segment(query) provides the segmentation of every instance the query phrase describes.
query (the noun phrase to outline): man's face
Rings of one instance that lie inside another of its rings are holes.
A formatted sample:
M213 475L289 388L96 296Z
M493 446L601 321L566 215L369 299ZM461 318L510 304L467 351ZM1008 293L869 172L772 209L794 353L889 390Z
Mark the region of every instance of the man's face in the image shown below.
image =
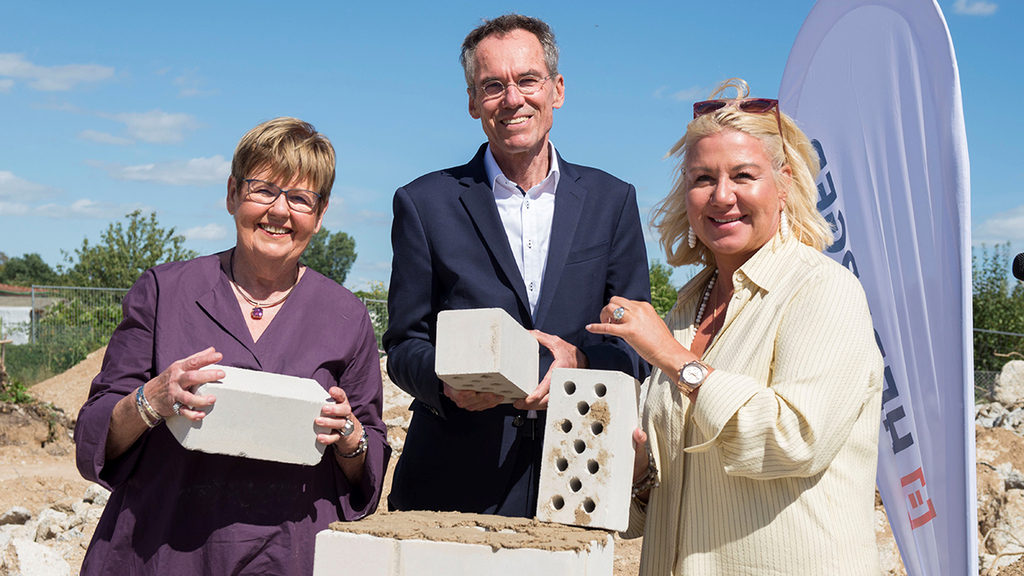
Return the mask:
M489 98L478 88L469 89L469 111L472 118L480 120L494 155L499 162L520 154L537 155L546 153L548 134L552 126L553 109L561 107L564 100L564 81L561 74L545 81L534 94L524 95L518 89L517 82L526 75L542 79L549 75L541 43L531 32L516 30L506 35L492 35L485 38L478 44L474 57L474 85L479 87L496 79L507 86L502 96Z

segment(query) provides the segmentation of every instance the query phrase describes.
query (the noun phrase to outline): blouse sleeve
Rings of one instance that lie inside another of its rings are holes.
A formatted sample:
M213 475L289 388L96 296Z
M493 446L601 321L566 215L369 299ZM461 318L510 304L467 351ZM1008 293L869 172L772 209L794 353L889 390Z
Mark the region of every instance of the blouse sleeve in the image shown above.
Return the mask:
M703 385L692 410L692 421L709 441L685 450L694 453L716 448L727 474L764 480L788 477L809 477L825 470L846 441L859 415L874 395L880 393L883 363L874 338L870 315L863 290L853 275L831 273L804 284L782 311L783 316L773 343L774 351L771 374L766 384L745 375L715 369Z
M109 462L105 458L105 447L112 412L117 402L154 377L153 368L154 331L158 286L152 270L143 274L126 295L122 303L123 319L111 337L103 361L101 370L92 383L89 396L79 413L75 428L76 458L78 469L84 478L97 483L111 490L127 480L151 431L147 430L124 454Z
M357 332L363 336L358 339L351 361L338 379L337 385L345 391L354 413L366 432L368 444L361 483L357 489L352 486L335 462L333 454L328 455L335 478L343 518L348 521L356 520L374 512L381 497L384 476L391 453L391 449L387 441L387 429L382 419L383 397L380 362L376 341L368 314L362 306Z

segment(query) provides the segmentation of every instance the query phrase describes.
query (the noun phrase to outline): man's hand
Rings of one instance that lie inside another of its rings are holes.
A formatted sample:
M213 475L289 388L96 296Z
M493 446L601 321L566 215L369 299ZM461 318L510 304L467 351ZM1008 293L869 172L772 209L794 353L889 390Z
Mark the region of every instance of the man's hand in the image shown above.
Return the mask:
M452 388L448 383L443 383L443 388L444 394L456 404L459 408L470 411L480 411L493 408L501 404L504 400L503 396L485 392L477 392L470 390L459 390Z
M548 371L536 389L527 398L518 400L513 405L519 410L545 410L548 404L550 384L552 371L556 368L589 368L589 361L585 354L573 345L566 342L557 336L547 334L537 330L529 331L538 341L542 345L550 350L554 359Z

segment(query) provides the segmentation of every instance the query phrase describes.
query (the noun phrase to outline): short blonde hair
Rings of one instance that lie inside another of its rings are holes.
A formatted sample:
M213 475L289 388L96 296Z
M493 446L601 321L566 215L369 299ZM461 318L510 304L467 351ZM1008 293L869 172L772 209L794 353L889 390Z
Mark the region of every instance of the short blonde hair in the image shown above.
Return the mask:
M312 191L319 193L321 197L317 204L317 211L321 212L327 204L335 177L336 158L334 149L328 138L315 130L311 124L292 117L279 117L262 123L250 130L238 143L232 161L232 175L238 183L263 170L270 170L270 178L282 186L296 180L307 180Z
M670 150L669 155L679 158L678 173L670 194L655 207L650 225L658 231L669 265L676 266L695 264L715 265L714 257L710 250L698 240L696 247L691 249L687 242L690 227L686 207L685 154L702 138L727 130L742 132L761 140L766 156L771 160L773 177L776 186L787 195L784 210L790 223L792 237L821 251L833 242L832 228L816 208L817 189L814 183L820 168L817 153L807 137L789 116L778 111L783 133L780 139L774 110L767 113L746 113L735 107L725 107L715 112L695 118L688 124L686 133ZM748 97L749 87L743 79L733 78L722 82L709 97L714 99L730 88L735 88L738 99ZM782 170L785 165L791 166L792 179L783 177Z

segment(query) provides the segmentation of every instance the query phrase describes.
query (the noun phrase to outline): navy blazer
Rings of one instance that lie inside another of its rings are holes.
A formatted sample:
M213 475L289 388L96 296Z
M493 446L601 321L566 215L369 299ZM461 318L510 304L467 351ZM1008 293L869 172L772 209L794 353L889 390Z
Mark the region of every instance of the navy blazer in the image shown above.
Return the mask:
M535 317L531 317L526 287L513 256L484 167L485 143L469 164L421 176L395 193L392 234L393 262L388 304L389 326L382 343L388 354L388 373L395 383L414 397L412 419L389 499L392 510L451 510L532 517L536 508L536 485L539 479L544 411L536 422L525 419L526 413L506 404L479 413L461 410L445 396L434 369L437 313L449 309L503 308L524 327L555 335L585 351L593 369L618 370L643 380L649 368L622 339L590 334L584 325L599 321L599 312L613 295L650 302L649 272L634 188L602 171L559 161L559 174L547 264ZM553 359L546 347L540 346L540 378L546 374Z

